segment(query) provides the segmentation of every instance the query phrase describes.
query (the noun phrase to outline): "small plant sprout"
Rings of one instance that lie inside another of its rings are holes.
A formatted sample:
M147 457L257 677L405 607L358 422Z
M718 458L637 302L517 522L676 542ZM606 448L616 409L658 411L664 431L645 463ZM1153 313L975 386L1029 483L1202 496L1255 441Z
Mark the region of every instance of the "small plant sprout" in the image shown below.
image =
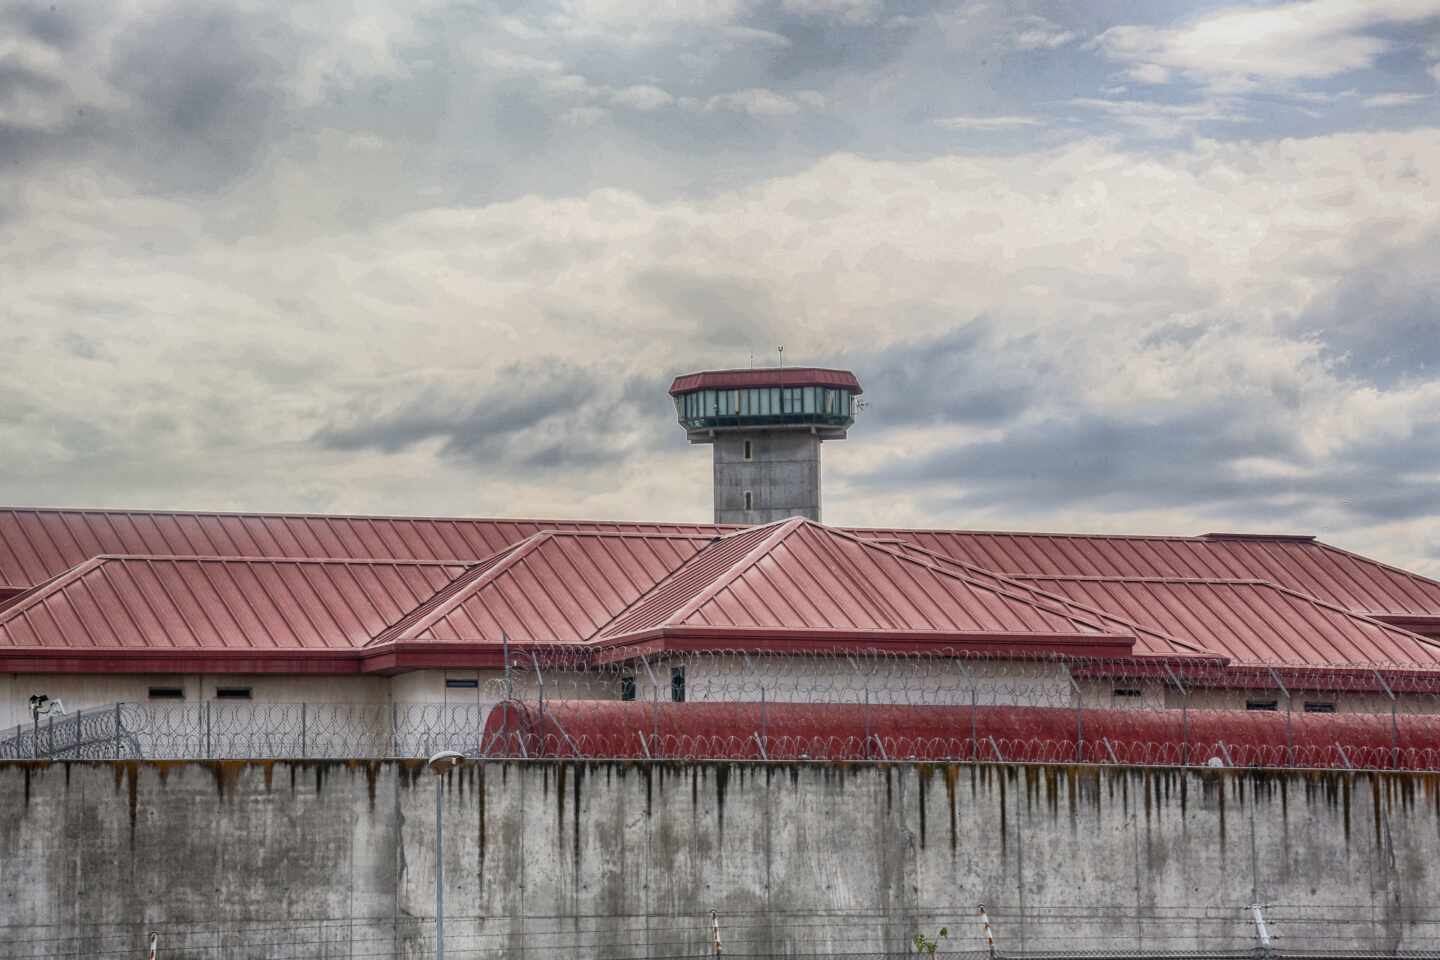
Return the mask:
M940 940L948 938L948 928L941 927L935 938L927 938L923 932L916 932L913 942L917 953L921 955L932 956L936 953Z

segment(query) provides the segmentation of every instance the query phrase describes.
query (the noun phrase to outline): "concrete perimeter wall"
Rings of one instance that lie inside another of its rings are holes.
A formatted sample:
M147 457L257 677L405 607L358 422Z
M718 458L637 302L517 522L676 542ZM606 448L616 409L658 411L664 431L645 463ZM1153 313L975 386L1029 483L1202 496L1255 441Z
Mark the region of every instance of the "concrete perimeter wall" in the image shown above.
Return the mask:
M944 950L981 948L975 905L987 905L1001 950L1250 948L1255 942L1247 905L1263 902L1278 948L1424 949L1440 946L1440 785L1435 776L1008 766L682 764L471 762L446 776L444 845L447 876L447 956L695 957L705 953L710 909L719 911L727 954L904 951L915 931L950 927ZM140 957L146 930L161 932L160 958L433 956L435 781L419 763L379 762L0 763L0 956Z

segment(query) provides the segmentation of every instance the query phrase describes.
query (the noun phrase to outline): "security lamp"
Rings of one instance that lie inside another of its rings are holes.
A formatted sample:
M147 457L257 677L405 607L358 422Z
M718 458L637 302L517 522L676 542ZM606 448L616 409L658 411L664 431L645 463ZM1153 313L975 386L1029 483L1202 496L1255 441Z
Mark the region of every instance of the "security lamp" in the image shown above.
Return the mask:
M442 751L432 756L426 763L432 772L438 775L444 773L463 762L465 758L463 754L453 751Z
M57 698L53 699L44 694L34 694L29 697L29 707L33 717L53 714L63 716L66 712L62 701Z

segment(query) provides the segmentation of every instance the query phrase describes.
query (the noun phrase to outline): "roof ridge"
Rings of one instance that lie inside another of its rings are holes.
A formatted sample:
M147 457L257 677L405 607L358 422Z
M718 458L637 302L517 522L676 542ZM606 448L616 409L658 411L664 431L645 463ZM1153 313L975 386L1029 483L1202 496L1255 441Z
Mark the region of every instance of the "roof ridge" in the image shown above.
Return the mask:
M644 527L724 528L736 525L690 521L517 517L342 513L318 513L271 511L237 511L69 507L1 506L0 513L118 514L137 516L164 516L270 518L318 520L382 520L412 522L474 522L524 524L578 524Z
M592 634L592 640L598 640L629 618L644 605L651 601L669 585L673 584L696 564L701 563L708 552L725 543L741 536L754 535L765 528L790 522L789 519L766 524L751 526L714 538L712 544L698 551L672 572L658 581L640 596ZM677 611L673 611L666 616L666 620L672 619ZM769 537L760 539L761 544L768 541Z
M862 534L869 532L878 533L951 534L985 536L1055 538L1178 541L1203 543L1210 542L1199 536L1175 534L1144 534L1030 531L926 527L847 527L839 528L851 533Z
M989 585L968 573L958 573L906 553L907 547L899 547L881 543L867 542L864 538L840 532L845 536L871 549L880 550L904 561L920 565L951 578L958 579L991 593L1024 603L1040 606L1028 596L1021 596L1017 594L1038 592L1043 594L1043 591L1027 591L1017 584L1014 593ZM954 562L958 566L979 570L1005 584L1015 584L1014 580L1006 575L970 564ZM1057 614L1071 620L1086 622L1086 618L1078 618L1063 610ZM1109 633L1102 624L1090 623L1102 633ZM918 548L928 556L938 556L931 551Z
M282 564L333 564L470 567L488 558L457 560L432 560L408 558L326 557L305 557L283 556L270 557L249 555L235 556L200 554L122 554L102 553L93 555L85 561L162 562L251 563Z
M407 635L427 628L452 611L478 588L479 584L490 581L499 571L508 570L520 559L528 555L549 539L550 531L540 531L491 555L484 560L464 570L374 636L364 645L368 648L412 638Z
M1162 640L1167 644L1192 651L1198 654L1225 659L1224 655L1208 649L1196 643L1136 622L1130 619L1072 599L1065 596L1034 588L1024 587L1025 576L1001 573L968 561L962 560L909 543L893 549L886 544L871 544L876 547L898 551L903 557L905 551L919 552L934 561L925 565L940 573L955 576L946 566L957 566L1017 587L1032 596L1036 594L1053 604L1057 604L1065 611L1078 610L1101 621L1113 621L1124 625L1136 633L1143 633ZM986 588L977 578L967 575L966 580L976 579L978 587ZM905 557L918 563L920 558ZM1063 615L1074 619L1073 615L1067 612Z
M1013 573L1004 575L1010 579L1020 581L1043 581L1050 580L1112 582L1143 582L1156 583L1205 584L1263 585L1280 586L1272 580L1256 577L1231 578L1225 577L1185 577L1084 574L1038 574Z
M776 528L772 533L759 539L757 543L702 589L667 617L667 621L682 621L715 596L726 585L733 581L746 568L810 521L802 517L793 517L771 524L760 525L759 530L772 525Z
M92 557L16 596L0 610L0 626L5 625L17 615L27 610L37 602L74 582L103 565L105 557Z

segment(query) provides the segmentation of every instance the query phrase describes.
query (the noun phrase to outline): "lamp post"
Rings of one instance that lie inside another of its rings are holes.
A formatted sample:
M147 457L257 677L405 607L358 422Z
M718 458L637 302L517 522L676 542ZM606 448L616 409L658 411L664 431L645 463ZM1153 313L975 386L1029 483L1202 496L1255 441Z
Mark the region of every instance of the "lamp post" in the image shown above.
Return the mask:
M444 960L444 898L443 875L443 803L444 775L465 759L462 754L454 751L442 751L432 756L428 762L428 767L436 776L436 803L435 872L436 892L435 897L436 919L436 960Z

